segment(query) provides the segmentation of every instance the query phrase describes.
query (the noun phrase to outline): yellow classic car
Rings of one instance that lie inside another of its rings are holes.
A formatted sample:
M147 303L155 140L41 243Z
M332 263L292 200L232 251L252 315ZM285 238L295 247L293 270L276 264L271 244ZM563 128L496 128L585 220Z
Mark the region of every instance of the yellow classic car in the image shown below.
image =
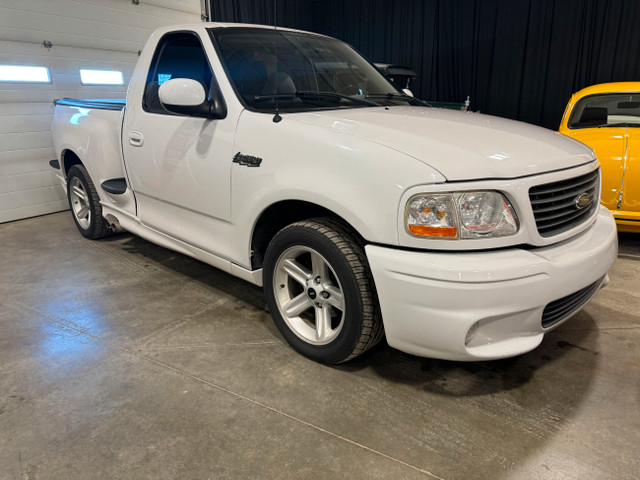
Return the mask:
M559 132L587 145L593 149L601 163L602 179L601 203L612 211L619 231L640 232L640 82L621 82L601 84L588 87L573 94L565 110L560 127Z

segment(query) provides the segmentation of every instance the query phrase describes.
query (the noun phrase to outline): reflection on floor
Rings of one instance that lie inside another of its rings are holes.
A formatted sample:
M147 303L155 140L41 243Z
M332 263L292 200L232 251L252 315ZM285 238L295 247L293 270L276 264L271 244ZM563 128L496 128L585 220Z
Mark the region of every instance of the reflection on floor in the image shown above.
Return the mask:
M509 360L480 363L456 363L411 357L384 346L342 367L326 367L307 360L289 349L272 324L259 289L198 262L125 234L94 243L78 235L68 212L0 225L0 479L151 478L157 479L256 478L476 479L635 478L640 477L640 288L640 235L621 235L620 257L611 273L611 282L584 311L549 335L535 352Z

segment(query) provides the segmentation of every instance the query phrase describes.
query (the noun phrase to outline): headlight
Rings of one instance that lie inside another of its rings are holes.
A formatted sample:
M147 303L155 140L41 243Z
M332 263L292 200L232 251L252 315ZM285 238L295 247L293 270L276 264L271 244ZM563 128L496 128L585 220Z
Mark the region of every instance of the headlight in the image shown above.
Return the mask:
M412 236L456 239L457 238L467 239L508 236L516 234L519 227L518 219L513 208L506 198L498 192L492 191L471 191L464 192L429 194L421 194L411 197L406 206L405 223L407 230Z

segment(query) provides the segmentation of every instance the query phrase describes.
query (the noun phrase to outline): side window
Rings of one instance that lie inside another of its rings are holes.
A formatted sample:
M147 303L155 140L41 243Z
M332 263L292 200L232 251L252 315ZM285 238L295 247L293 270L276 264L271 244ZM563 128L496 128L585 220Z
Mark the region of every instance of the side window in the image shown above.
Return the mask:
M208 99L213 79L213 74L202 45L198 37L194 33L180 32L165 35L158 44L148 74L143 99L143 108L146 112L173 115L173 114L164 109L158 97L158 90L160 85L167 80L177 78L187 78L195 80L202 84Z

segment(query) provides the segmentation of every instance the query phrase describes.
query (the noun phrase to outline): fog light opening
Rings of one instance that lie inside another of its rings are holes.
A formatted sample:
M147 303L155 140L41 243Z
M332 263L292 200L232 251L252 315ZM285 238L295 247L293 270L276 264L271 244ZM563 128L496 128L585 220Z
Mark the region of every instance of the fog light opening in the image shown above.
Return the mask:
M466 335L465 342L465 346L469 346L469 345L473 340L475 338L476 334L478 331L480 322L475 322L468 331Z

